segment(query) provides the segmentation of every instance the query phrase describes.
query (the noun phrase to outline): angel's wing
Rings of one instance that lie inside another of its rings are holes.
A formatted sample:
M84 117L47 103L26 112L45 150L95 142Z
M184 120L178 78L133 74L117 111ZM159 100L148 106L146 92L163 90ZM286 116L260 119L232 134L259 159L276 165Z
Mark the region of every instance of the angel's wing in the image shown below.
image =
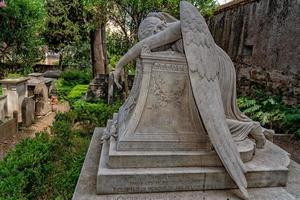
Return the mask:
M214 147L228 173L234 181L242 193L245 199L248 199L247 186L247 182L244 174L246 171L230 132L226 122L218 78L218 70L219 60L216 51L216 45L211 35L204 19L193 5L185 1L181 1L180 8L181 27L185 52L189 69L190 79L195 100L205 128Z

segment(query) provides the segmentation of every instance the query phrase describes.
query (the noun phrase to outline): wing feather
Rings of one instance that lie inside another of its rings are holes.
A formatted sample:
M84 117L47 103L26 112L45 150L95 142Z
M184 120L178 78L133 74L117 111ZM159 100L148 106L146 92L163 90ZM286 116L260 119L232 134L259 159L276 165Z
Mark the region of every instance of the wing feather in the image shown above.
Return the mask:
M248 199L247 186L247 182L244 174L246 171L230 132L227 124L223 106L220 88L218 78L218 69L219 61L215 43L203 18L195 7L189 3L181 0L180 7L181 29L182 32L184 48L189 68L190 79L194 96L202 121L212 143L225 168L240 190L244 198Z

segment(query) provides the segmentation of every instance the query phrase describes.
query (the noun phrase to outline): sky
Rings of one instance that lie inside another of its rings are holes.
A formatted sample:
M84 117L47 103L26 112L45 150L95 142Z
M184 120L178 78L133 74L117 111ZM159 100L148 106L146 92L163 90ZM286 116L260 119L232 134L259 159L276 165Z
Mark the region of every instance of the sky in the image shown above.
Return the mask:
M225 3L227 3L233 0L217 0L219 3L221 5Z

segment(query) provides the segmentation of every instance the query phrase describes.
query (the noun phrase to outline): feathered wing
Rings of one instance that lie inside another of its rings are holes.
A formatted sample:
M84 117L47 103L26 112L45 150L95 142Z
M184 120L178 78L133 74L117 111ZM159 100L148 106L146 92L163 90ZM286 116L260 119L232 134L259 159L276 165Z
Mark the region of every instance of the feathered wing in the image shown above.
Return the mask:
M216 51L217 51L215 43L211 35L204 19L195 7L188 2L182 1L180 4L180 9L181 27L185 52L189 68L190 79L194 96L202 121L212 143L224 166L231 177L237 185L245 199L248 198L247 187L247 182L244 174L246 171L230 132L226 121L218 78L218 68L219 62Z

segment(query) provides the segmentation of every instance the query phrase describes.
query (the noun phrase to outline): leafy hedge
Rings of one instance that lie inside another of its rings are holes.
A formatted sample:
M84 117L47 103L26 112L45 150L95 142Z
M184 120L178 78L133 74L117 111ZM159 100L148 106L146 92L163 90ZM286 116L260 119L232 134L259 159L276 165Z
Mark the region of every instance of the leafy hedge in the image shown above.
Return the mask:
M54 150L53 145L46 133L42 133L37 135L36 139L27 139L18 144L14 150L8 153L8 154L4 159L0 161L0 199L12 200L15 199L37 199L37 197L47 191L47 187L45 181L49 173L53 168L52 162L53 158L52 151Z
M85 89L91 80L91 74L89 71L79 70L73 69L75 70L69 70L62 73L61 78L57 81L56 82L56 88L59 98L63 100L68 100L73 99L79 97L74 95L79 95L79 93L83 93ZM72 96L68 96L69 94ZM72 90L74 88L73 92ZM71 95L70 93L72 91Z
M112 114L118 111L119 108L121 104L121 102L116 102L114 105L110 106L105 103L99 102L92 102L94 103L83 101L85 100L77 100L73 105L73 111L75 116L75 120L78 121L82 121L86 123L92 124L93 126L104 127L106 124L107 119L112 118Z
M34 138L30 139L26 139L16 145L15 149L10 151L4 159L0 161L0 199L11 200L50 199L63 200L71 199L85 156L86 151L88 147L91 136L91 129L87 129L83 126L78 126L78 123L89 124L93 127L98 126L104 126L107 120L112 117L113 113L117 111L120 104L110 106L104 103L88 103L82 100L79 100L74 103L74 108L70 111L66 113L57 113L55 120L51 128L51 134L47 133L40 133Z
M69 98L67 99L79 99L87 92L88 86L89 85L79 85L81 84L77 85L74 87L72 89L69 93L67 97Z

